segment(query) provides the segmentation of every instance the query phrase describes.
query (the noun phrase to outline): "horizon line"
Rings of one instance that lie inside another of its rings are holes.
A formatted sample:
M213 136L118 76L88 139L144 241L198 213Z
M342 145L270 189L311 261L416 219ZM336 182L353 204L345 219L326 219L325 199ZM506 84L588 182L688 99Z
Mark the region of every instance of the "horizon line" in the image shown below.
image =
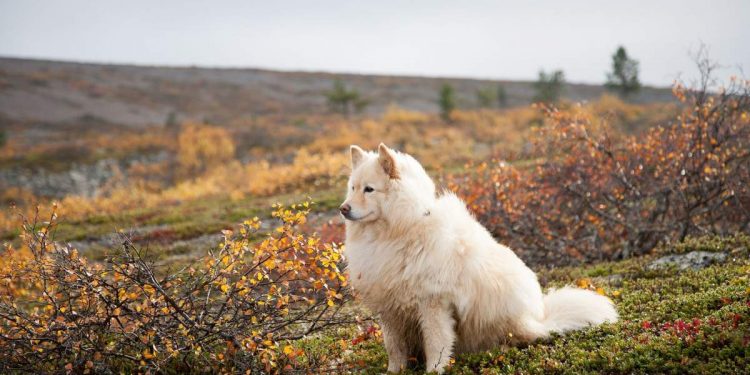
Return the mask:
M387 77L429 79L484 81L496 83L510 82L527 83L534 83L537 79L508 79L466 76L446 76L422 75L415 73L358 72L305 69L289 69L258 66L216 65L182 64L167 64L140 62L119 62L96 60L74 59L48 57L8 55L0 54L0 59L17 60L25 60L43 62L51 62L86 65L116 66L150 68L185 69L241 70L250 70L283 73L323 74L335 76L340 75L371 77ZM603 87L606 82L596 83L566 80L566 85ZM660 89L671 89L673 85L662 85L642 84L641 88ZM554 71L559 69L551 69Z

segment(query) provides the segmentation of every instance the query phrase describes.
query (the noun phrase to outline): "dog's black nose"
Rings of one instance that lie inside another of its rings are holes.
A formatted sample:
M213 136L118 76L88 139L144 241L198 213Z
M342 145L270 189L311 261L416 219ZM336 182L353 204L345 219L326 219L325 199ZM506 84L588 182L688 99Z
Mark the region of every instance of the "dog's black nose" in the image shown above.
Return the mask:
M340 206L340 212L345 216L349 215L350 211L351 211L351 207L350 205L345 203Z

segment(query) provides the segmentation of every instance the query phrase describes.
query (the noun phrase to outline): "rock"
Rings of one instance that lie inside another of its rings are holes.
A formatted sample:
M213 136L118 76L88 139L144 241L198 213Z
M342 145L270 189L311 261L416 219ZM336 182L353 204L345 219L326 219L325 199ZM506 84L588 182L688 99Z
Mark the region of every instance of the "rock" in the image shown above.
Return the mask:
M695 251L683 254L674 254L665 256L655 260L646 267L649 270L656 270L673 266L679 270L693 269L695 270L704 268L716 263L720 263L725 261L727 257L727 253L721 252Z
M596 283L603 282L607 284L612 287L620 287L622 286L624 277L620 274L612 274L610 275L593 278L598 282Z
M0 170L0 189L11 187L22 187L38 196L60 198L70 195L76 195L90 198L98 196L101 192L102 188L114 182L119 178L123 184L127 182L127 170L136 163L145 164L157 163L166 160L169 156L167 152L162 152L146 155L135 155L122 160L110 159L101 159L91 164L72 164L69 170L58 172L53 172L42 169L10 168Z

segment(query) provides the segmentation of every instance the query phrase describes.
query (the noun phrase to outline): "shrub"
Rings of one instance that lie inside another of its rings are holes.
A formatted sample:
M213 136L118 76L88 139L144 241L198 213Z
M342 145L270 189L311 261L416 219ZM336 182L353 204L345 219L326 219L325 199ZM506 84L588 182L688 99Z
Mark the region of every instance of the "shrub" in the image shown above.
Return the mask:
M442 119L446 122L451 122L452 119L451 116L456 107L455 93L454 89L451 85L446 83L442 85L439 94L438 103L440 110L440 115Z
M333 82L333 88L329 91L325 93L329 107L333 111L345 115L347 115L354 111L360 113L369 105L369 101L360 96L359 92L355 90L348 90L341 80L338 79Z
M257 218L246 221L235 232L226 230L221 244L193 264L177 269L150 261L147 253L123 235L120 239L123 246L100 263L91 263L79 256L75 249L55 243L53 239L57 218L54 209L46 223L35 219L24 223L22 235L24 246L19 249L6 248L0 268L0 371L99 373L114 368L127 372L167 371L174 372L274 372L321 362L307 356L294 344L295 340L344 322L339 312L347 296L344 277L339 270L340 248L322 243L317 235L302 235L296 227L306 222L309 203L289 208L277 205L272 215L281 222L271 234L258 233L261 223Z
M671 125L653 128L641 136L618 139L610 136L605 123L596 121L578 107L563 111L544 106L548 121L535 138L537 158L544 161L523 168L496 162L481 164L467 176L457 176L452 183L479 218L497 237L535 261L556 262L628 257L648 252L660 243L681 240L690 235L723 234L750 230L750 81L732 80L729 87L715 91L710 85L709 71L704 70L703 85L692 90L676 84L674 93L684 106L684 110Z
M170 111L167 115L165 120L164 127L167 129L175 129L179 128L180 123L179 122L177 113L174 111Z
M413 111L393 105L389 105L382 117L382 121L387 124L402 125L420 125L427 124L431 120L429 116L421 112Z
M496 97L496 92L490 88L481 88L476 91L477 104L481 108L488 108L492 107L497 98Z
M182 129L178 138L178 147L177 160L180 171L183 176L193 176L198 175L211 167L222 164L234 159L235 149L234 143L230 135L226 129L212 126L193 124L187 124Z
M638 77L639 65L637 61L629 57L624 47L620 46L612 57L612 72L607 74L607 81L604 86L611 90L618 92L621 96L626 97L636 93L641 87Z
M497 104L499 108L503 108L507 106L507 94L505 89L503 85L498 85L496 91L496 95Z
M555 71L548 74L542 70L540 70L538 80L532 84L535 92L532 102L537 103L553 103L558 101L563 91L563 86L565 82L564 73L560 70Z

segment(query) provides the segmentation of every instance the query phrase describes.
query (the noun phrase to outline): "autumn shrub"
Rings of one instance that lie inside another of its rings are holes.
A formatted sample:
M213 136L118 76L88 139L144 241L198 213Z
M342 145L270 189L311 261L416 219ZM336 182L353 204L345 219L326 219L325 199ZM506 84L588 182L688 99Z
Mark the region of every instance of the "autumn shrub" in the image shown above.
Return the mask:
M177 161L180 171L183 176L194 176L206 171L207 169L227 162L234 159L235 153L235 145L230 135L226 129L214 126L194 124L185 124L179 133L178 142Z
M415 156L432 171L451 170L467 162L501 152L526 158L534 158L529 152L533 133L545 118L538 110L528 107L499 110L454 110L452 114L453 123L445 124L438 116L406 110L393 106L380 118L359 118L351 120L323 115L308 116L299 121L281 116L266 116L246 121L231 122L224 127L188 124L183 127L183 133L175 138L171 132L155 129L136 134L99 135L91 134L79 136L83 150L99 150L105 157L162 152L159 158L130 163L121 184L100 187L98 197L71 195L61 198L59 212L68 220L83 220L93 215L117 215L126 210L173 206L191 200L222 196L235 199L284 193L326 189L339 183L347 168L346 151L350 143L373 149L381 141ZM606 119L615 130L609 135L613 136L637 122L641 128L660 120L673 111L673 105L657 104L640 105L624 103L615 97L604 97L578 108L597 126ZM15 137L7 148L15 150L5 160L0 149L0 164L20 158L31 164L38 154L45 160L55 160L59 147L47 142L19 144ZM5 189L2 199L6 202L14 202L28 214L32 216L35 204L50 202L43 197L34 197L15 189ZM6 210L0 210L0 237L6 236L17 228L15 217ZM245 137L262 137L250 146Z
M22 234L23 246L17 249L6 247L0 263L0 372L18 371L44 373L96 373L116 370L127 372L266 372L299 369L309 372L327 363L304 352L295 341L345 322L346 318L341 313L342 304L348 297L345 279L339 268L340 249L334 245L322 243L317 235L303 235L297 228L306 221L309 202L289 208L277 204L272 216L280 223L269 234L258 232L261 224L257 218L245 221L235 231L225 230L221 244L193 263L178 269L150 260L148 253L122 235L120 248L112 251L103 262L89 262L70 246L56 243L53 237L57 221L54 209L45 222L38 218L25 221Z
M710 69L704 69L702 84L691 90L679 84L673 90L684 109L670 124L652 128L638 136L619 136L610 132L606 122L598 120L579 106L560 111L554 107L543 107L548 121L534 137L536 159L534 163L507 163L497 160L480 164L466 174L455 176L448 183L466 199L470 207L495 236L531 260L547 263L619 258L647 253L659 243L683 240L689 235L724 234L750 231L750 81L732 79L728 87L717 89L711 86Z
M399 107L395 105L389 105L382 116L382 120L384 123L401 125L415 124L426 125L430 120L430 116L424 113L410 110Z
M128 184L113 187L100 196L92 197L72 195L62 198L59 202L59 213L69 220L84 220L89 217L100 215L114 215L130 209L148 209L159 207L173 206L185 201L215 197L228 197L236 201L249 196L262 197L293 191L309 192L328 188L338 183L346 174L348 163L347 155L342 152L331 154L313 154L304 149L299 150L289 164L272 164L264 160L245 164L234 160L212 167L194 178L181 181L165 187L152 179L131 179ZM0 194L0 203L16 203L26 216L33 215L35 208L34 204L39 203L39 199L29 192L19 189L11 188ZM4 236L18 227L17 216L10 210L0 210L0 235ZM164 163L145 166L140 165L134 168L138 173L146 175L150 172L166 173Z
M638 104L629 103L624 101L619 97L608 94L604 94L598 100L590 102L588 106L592 116L592 121L604 122L614 131L632 135L645 131L654 126L661 124L667 124L680 114L680 108L677 102Z
M243 165L236 161L217 166L208 171L199 178L182 182L164 190L156 201L163 199L169 200L192 199L209 196L225 194L235 198L240 198L246 195L259 196L265 196L301 188L305 192L330 186L339 177L344 176L349 163L344 152L333 154L312 154L302 147L295 155L290 164L272 164L266 161L253 162Z
M64 170L70 167L71 163L91 163L104 158L124 158L164 151L173 152L176 143L172 136L160 129L150 129L146 132L120 129L113 129L103 134L98 130L94 131L74 128L55 132L53 136L41 137L35 136L33 132L16 131L13 137L9 139L6 147L0 147L0 167L17 167L35 169L45 169L55 171Z

